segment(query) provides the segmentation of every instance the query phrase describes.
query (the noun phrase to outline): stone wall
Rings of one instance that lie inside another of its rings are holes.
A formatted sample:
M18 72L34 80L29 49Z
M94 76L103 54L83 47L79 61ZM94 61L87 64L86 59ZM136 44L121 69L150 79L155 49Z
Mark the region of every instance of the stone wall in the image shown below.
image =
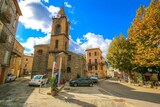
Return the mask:
M3 10L4 14L3 12L3 16L2 14L0 18L0 23L3 23L0 26L1 26L0 37L4 36L3 37L4 39L1 38L2 41L3 39L3 42L0 42L0 63L2 69L2 66L4 70L3 71L3 75L4 73L3 77L2 74L1 76L5 81L6 76L8 72L8 67L10 66L10 62L11 54L13 49L13 45L15 40L15 35L17 28L18 21L19 17L21 14L21 13L17 0L8 0L7 6L6 10ZM2 6L5 0L0 0L0 9L2 9ZM1 69L0 69L1 72L3 70ZM0 10L1 11L2 13L2 10ZM2 82L1 80L0 82Z
M62 73L62 78L63 76L66 80L75 79L76 79L78 74L80 77L84 77L85 76L86 66L85 68L85 63L86 63L83 55L80 55L72 52L68 52L68 57L67 66L67 70L66 71Z
M32 70L32 74L34 74L34 75L39 72L41 73L44 72L42 73L48 72L45 70L47 70L48 56L48 52L49 48L48 44L46 45L37 45L33 48L35 49L34 54L33 63Z
M31 74L33 62L33 56L34 58L33 54L27 55L28 54L22 56L22 69L21 67L22 70L21 75L25 74L25 72L30 72Z

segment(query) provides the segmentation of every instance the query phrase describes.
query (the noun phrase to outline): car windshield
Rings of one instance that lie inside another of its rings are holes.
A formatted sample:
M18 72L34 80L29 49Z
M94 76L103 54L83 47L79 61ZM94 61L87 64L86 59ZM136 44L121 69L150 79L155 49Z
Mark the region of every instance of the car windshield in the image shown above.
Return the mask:
M99 77L96 75L92 75L92 77Z
M37 75L32 78L34 79L41 79L43 77L39 75Z

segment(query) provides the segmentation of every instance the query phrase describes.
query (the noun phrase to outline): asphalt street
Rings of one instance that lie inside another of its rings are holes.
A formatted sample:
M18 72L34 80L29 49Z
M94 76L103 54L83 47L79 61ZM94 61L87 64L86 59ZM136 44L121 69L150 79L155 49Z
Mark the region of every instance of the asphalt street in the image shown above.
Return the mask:
M113 82L108 80L103 80L105 81L102 81L97 85L101 88L107 93L105 94L109 94L108 95L122 98L127 99L136 100L146 102L158 104L159 106L160 107L160 93L156 92L156 88L155 91L146 91L149 89L144 90L143 88L141 89L132 88L128 86L121 84L117 82Z

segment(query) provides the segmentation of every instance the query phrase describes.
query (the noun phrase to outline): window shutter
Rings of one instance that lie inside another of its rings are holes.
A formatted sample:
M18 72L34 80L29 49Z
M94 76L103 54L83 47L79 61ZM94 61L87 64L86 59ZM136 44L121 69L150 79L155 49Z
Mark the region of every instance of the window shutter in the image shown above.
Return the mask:
M9 51L6 51L4 59L4 64L8 64L9 55Z

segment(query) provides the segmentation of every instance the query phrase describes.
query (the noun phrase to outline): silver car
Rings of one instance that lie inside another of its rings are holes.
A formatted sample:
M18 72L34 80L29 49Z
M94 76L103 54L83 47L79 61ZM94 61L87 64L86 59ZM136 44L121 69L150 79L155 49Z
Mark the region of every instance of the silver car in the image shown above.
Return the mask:
M37 86L42 85L43 85L47 83L48 79L46 76L47 75L35 75L31 80L29 83L29 86L34 85L39 85Z

